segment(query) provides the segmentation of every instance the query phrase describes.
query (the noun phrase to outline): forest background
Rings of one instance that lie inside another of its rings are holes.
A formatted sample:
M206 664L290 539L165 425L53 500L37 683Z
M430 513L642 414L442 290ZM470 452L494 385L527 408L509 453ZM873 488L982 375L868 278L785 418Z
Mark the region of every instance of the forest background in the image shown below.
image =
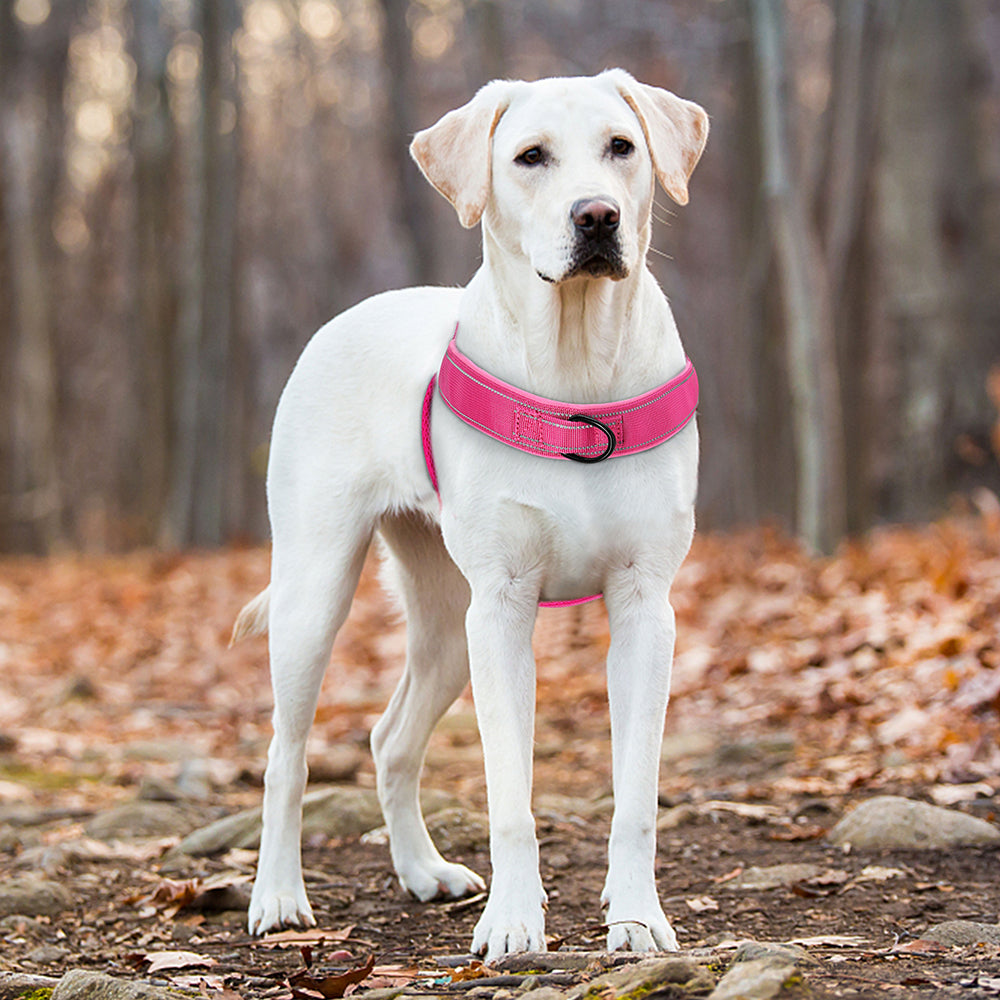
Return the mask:
M557 0L0 0L0 551L116 551L140 545L190 546L267 539L264 480L270 423L281 388L305 341L329 317L376 291L416 283L464 284L480 262L478 232L465 232L407 157L408 138L493 78L588 74L616 64L705 106L713 131L683 210L659 195L650 265L667 292L702 383L700 525L711 529L769 520L794 530L820 551L879 522L933 518L956 504L995 507L1000 480L1000 4L987 0Z

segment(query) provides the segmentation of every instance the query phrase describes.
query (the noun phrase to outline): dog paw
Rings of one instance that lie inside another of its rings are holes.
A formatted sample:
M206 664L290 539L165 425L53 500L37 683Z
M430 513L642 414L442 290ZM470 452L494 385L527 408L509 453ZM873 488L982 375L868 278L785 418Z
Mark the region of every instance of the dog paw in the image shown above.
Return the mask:
M292 927L303 928L315 926L316 922L303 886L299 891L292 893L270 893L253 891L248 914L248 928L251 935L258 936L274 930Z
M455 863L449 863L440 858L438 862L424 866L414 866L404 872L399 872L398 876L403 889L423 902L438 898L458 898L486 890L486 885L482 878L466 866Z
M678 951L678 944L676 936L668 921L664 920L650 923L635 921L619 921L609 925L607 940L607 951L612 952L620 950L636 952Z
M544 913L541 901L536 905L517 910L505 907L499 902L495 904L492 896L475 928L471 950L473 954L483 955L486 965L512 953L545 951Z

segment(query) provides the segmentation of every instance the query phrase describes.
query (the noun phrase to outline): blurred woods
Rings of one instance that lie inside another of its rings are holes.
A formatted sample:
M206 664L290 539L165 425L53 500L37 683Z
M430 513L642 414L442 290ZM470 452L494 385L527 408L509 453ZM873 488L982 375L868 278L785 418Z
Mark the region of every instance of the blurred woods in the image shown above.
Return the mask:
M141 544L202 545L267 537L264 484L269 426L281 387L306 339L329 317L375 291L421 282L462 284L479 264L478 234L462 231L448 206L423 181L406 154L409 137L492 78L591 73L615 64L704 105L713 131L686 208L674 211L660 195L651 266L666 289L702 383L700 524L711 528L773 518L821 549L878 521L932 517L957 495L996 504L1000 453L1000 6L988 0L563 0L545 5L516 0L0 0L0 550L43 551L66 545L99 551Z

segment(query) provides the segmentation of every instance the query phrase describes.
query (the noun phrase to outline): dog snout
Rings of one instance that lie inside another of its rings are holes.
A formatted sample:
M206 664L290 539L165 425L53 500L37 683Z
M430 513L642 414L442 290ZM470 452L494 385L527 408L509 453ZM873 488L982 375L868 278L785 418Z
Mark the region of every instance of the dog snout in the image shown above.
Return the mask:
M571 207L571 218L574 226L579 234L589 239L596 239L613 234L617 230L620 220L620 208L613 199L604 197L578 199Z

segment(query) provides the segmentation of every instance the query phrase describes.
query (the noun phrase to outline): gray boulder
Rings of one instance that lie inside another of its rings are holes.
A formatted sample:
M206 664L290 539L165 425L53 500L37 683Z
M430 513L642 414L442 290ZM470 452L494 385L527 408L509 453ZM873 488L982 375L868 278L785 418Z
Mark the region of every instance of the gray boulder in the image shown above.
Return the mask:
M196 995L173 987L168 989L156 987L144 982L117 979L98 972L79 970L71 970L62 977L52 992L50 1000L180 1000L184 997L190 997Z
M726 973L709 996L708 1000L769 1000L778 996L787 988L795 985L802 978L794 963L780 954L735 963Z
M8 880L0 884L0 916L21 915L30 917L43 916L52 917L74 907L74 896L63 884L51 881L27 877Z
M1000 925L985 924L966 920L952 920L933 926L920 935L922 939L950 946L961 946L987 944L1000 944Z
M706 969L687 959L678 957L668 957L643 960L606 974L575 987L568 995L568 1000L576 1000L607 995L617 997L643 997L649 995L703 995L714 983L712 976Z
M865 850L888 848L938 849L962 846L986 846L1000 843L1000 829L985 821L961 812L895 796L881 796L864 802L838 822L829 833L829 840L838 847L849 843L852 847Z
M96 814L85 826L86 833L95 839L103 841L121 840L137 838L182 836L194 828L197 824L190 811L173 803L162 801L138 800L122 804Z
M317 835L344 838L358 836L379 826L383 821L376 790L347 786L332 786L308 792L303 798L303 840ZM261 806L219 820L192 833L170 852L171 856L181 854L196 856L220 853L233 848L255 849L259 847L261 828ZM456 802L451 796L430 789L420 795L425 814L430 815Z

